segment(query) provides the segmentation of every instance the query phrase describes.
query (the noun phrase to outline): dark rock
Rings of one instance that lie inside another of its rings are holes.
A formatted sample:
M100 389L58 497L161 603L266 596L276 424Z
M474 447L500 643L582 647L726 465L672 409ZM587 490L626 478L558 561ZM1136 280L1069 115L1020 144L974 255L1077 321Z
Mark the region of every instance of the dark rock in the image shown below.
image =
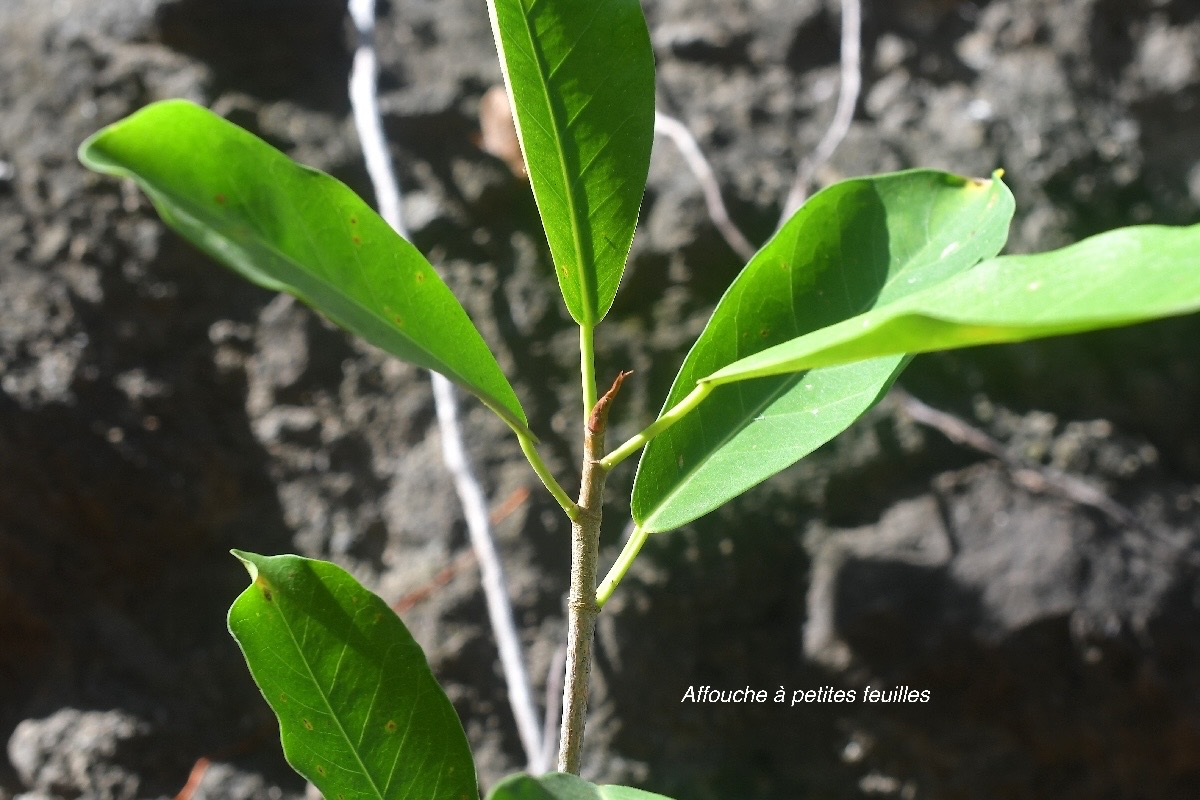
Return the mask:
M130 186L84 172L73 153L85 135L157 98L182 95L205 103L370 197L344 95L351 46L339 1L11 0L0 5L0 519L0 730L15 748L0 766L0 796L174 796L200 757L215 758L200 794L233 798L300 797L303 785L283 764L270 718L224 628L224 610L245 583L230 546L339 559L390 601L408 598L406 617L465 720L485 785L522 763L456 501L441 464L427 377L332 329L306 308L246 285L170 235ZM686 530L654 538L602 618L587 774L691 797L1188 797L1199 769L1195 702L1200 430L1195 318L1097 335L919 359L904 377L907 389L978 424L1031 467L1053 467L1101 489L1134 513L1132 526L1054 496L1032 495L1001 468L914 425L887 402L834 444ZM1013 249L1043 249L1131 221L1193 222L1200 211L1200 86L1195 57L1199 18L1191 1L906 0L865 6L863 96L851 131L820 179L921 165L983 175L1003 166L1019 201ZM513 378L552 467L571 486L579 454L572 432L579 400L575 336L557 295L529 189L476 145L479 97L500 79L485 11L475 0L394 0L379 9L383 110L417 243L440 268ZM708 152L733 216L755 243L769 237L797 163L824 134L838 91L836 3L765 0L647 2L662 98ZM616 439L651 420L687 348L740 264L709 224L698 188L671 147L659 142L624 290L597 339L602 380L634 367L612 418ZM540 489L503 424L464 398L464 431L499 520L496 528L539 690L560 640L568 526ZM928 687L928 705L689 706L679 702L688 685L804 688ZM615 555L633 468L612 475L604 558Z
M859 740L871 742L863 761L937 796L987 797L1019 791L1039 775L1055 774L1058 796L1085 798L1108 792L1120 797L1173 796L1185 792L1197 765L1187 731L1198 710L1185 689L1194 681L1197 666L1154 632L1195 617L1196 512L1172 525L1156 526L1155 531L1114 530L1058 501L1025 495L995 466L982 465L938 478L933 495L895 507L875 527L817 535L809 541L815 557L805 632L806 652L863 686L928 688L932 696L928 704L861 709Z

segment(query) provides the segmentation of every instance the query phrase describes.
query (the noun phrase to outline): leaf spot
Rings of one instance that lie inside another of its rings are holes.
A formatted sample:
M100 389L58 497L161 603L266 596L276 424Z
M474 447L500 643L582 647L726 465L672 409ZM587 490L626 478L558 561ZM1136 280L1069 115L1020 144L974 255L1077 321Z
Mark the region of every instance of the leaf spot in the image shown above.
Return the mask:
M384 726L388 733L393 733L398 729L397 723L393 720L389 720Z
M361 245L362 242L360 237L356 235L352 237L352 240L355 245Z
M303 718L302 721L303 726L309 731L313 731L314 727L310 720Z
M358 221L356 217L352 216L349 220L350 224L354 225L358 223Z
M759 334L761 338L767 338L770 333L770 329L765 327L759 330Z
M417 282L420 283L424 282L425 278L425 275L423 271L418 271L415 276Z
M226 204L227 200L226 196L222 193L218 193L213 198L215 202L219 205L223 206Z
M279 698L280 702L285 703L289 702L288 698L286 694L287 693L280 693Z
M405 324L403 318L399 315L393 315L392 320L396 325L403 328Z
M325 776L327 771L323 765L316 765L316 771L320 776Z
M264 598L267 602L271 602L273 599L273 594L272 590L260 576L256 580L255 582L261 590Z

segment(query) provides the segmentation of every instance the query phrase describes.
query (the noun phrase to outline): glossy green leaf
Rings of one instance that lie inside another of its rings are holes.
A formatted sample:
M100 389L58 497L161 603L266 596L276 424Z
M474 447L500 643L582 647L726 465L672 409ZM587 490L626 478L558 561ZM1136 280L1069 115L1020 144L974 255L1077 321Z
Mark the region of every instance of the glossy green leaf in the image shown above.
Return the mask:
M521 774L508 777L495 786L488 795L487 800L670 800L664 796L628 787L608 785L597 786L570 774L552 773L537 777Z
M712 383L721 384L849 362L896 352L916 353L1025 340L1131 324L1200 310L1200 224L1189 227L1138 226L1109 231L1060 250L1034 255L1009 256L988 260L965 273L913 295L878 303L871 311L734 362L712 375Z
M422 651L390 607L334 564L292 556L270 557L235 551L251 575L252 583L235 601L229 612L229 626L263 695L279 719L282 744L287 761L329 800L399 800L403 798L427 798L431 800L470 800L479 796L473 762L462 726L450 702L433 677Z
M477 329L428 261L346 186L330 176L294 162L262 140L205 109L183 100L157 102L91 136L80 148L80 160L95 171L132 178L144 189L166 222L200 248L250 280L269 289L291 293L343 327L400 358L441 373L473 393L519 431L528 432L526 417L511 387Z
M489 0L493 30L530 178L567 308L578 324L592 326L604 316L612 304L629 251L648 172L654 122L654 61L648 31L639 0Z
M840 182L812 197L755 256L724 295L681 368L663 409L670 409L694 388L699 380L740 359L853 316L883 299L896 299L946 279L997 253L1005 242L1013 208L1012 196L1000 180L973 180L925 169ZM633 519L648 532L668 531L694 520L790 465L840 433L884 395L907 361L900 355L868 362L717 387L696 409L648 443L639 465L632 498Z

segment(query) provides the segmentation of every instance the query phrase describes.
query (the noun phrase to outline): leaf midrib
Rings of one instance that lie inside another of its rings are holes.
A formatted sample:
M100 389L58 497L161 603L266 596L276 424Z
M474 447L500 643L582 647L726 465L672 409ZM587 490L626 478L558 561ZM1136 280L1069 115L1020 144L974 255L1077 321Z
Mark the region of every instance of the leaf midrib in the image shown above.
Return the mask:
M356 760L361 771L379 800L385 800L385 796L380 790L376 782L368 769L357 747L351 740L341 722L339 716L335 713L329 698L317 679L312 665L306 656L283 610L276 604L270 604L274 607L284 628L288 633L301 663L303 663L311 681L325 705L330 717L334 722L340 734Z
M984 259L969 270L965 270L940 283L881 307L775 346L780 348L808 339L808 346L788 358L785 363L792 364L841 348L854 346L864 339L872 340L893 326L900 326L922 319L953 327L982 327L1013 334L936 350L988 344L1012 343L1050 336L1087 332L1098 329L1148 321L1165 316L1181 316L1200 308L1200 302L1158 305L1148 311L1114 313L1106 309L1061 320L1053 309L1046 308L1026 321L990 321L937 308L936 304L956 287L951 282L967 280L970 271L986 268L996 269L1007 258L1035 258L1049 254L1036 254L1032 256L1001 256ZM782 374L797 367L757 373L762 367L731 369L754 359L764 360L764 355L775 348L767 349L730 363L703 380L719 377L715 385L725 385ZM887 357L886 354L875 353L864 357L801 368L805 370L828 367L859 360ZM1098 292L1101 282L1082 286L1081 295ZM869 320L869 330L860 326Z
M906 259L906 262L885 285L885 289L909 273L918 262L925 263L941 261L945 256L940 255L932 259L928 257L935 245L931 237L927 236L925 243ZM987 223L986 212L990 207L991 203L984 203L983 209L978 209L970 224L958 226L958 229L975 227L982 220ZM925 223L927 231L936 204L930 202L925 209ZM963 271L970 269L987 258L983 256L975 259L976 264L965 268ZM956 237L951 239L951 243L961 243L964 237ZM995 179L988 179L990 184Z
M471 388L475 383L453 369L440 357L416 340L393 327L388 320L353 296L324 279L318 278L320 283L334 292L352 306L384 326L387 330L404 339L434 363L441 365L439 371L474 394ZM192 219L203 225L207 231L241 250L245 245L226 233L223 228L200 222L205 216L203 208L190 199L177 199L154 183L126 170L122 170L123 175L133 178L152 194L164 199L170 204L184 209ZM500 398L489 392L487 397L479 397L510 424L517 424L523 432L528 432L528 424L521 425L519 420ZM251 242L254 246L259 247L286 263L293 272L305 273L304 267L291 257L256 235ZM295 281L278 281L288 287L288 294L296 286ZM302 298L308 305L313 305L312 299ZM368 282L364 279L367 290L373 292Z
M583 233L581 229L576 194L578 187L571 180L565 152L561 146L564 136L560 126L569 127L569 123L559 118L550 90L549 66L537 40L530 17L538 0L534 0L527 12L523 2L518 3L531 54L537 66L537 76L553 130L556 154L566 192L566 199L576 260L576 268L581 297L581 314L584 318L580 323L590 327L595 325L598 301L595 297L595 287L591 285L590 276L584 264L582 245Z

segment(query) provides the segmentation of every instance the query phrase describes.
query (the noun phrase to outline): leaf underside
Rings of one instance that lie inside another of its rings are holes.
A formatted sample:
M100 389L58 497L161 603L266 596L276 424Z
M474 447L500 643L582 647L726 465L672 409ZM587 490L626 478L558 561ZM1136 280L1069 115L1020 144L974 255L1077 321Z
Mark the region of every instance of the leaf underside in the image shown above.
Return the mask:
M432 800L472 800L478 796L474 767L467 740L455 711L434 678L422 651L389 606L336 565L294 556L270 557L234 551L249 569L253 582L235 601L229 612L229 628L244 654L253 677L279 720L281 740L287 761L329 800L398 800L417 797Z
M570 774L554 773L535 777L524 775L510 776L496 785L488 795L487 800L670 800L664 796L628 787L607 785L597 786Z
M724 296L681 367L663 409L674 406L702 380L723 367L771 347L854 316L880 302L901 298L948 278L997 253L1004 244L1013 209L1012 196L1000 180L974 180L929 170L916 170L842 182L813 196L752 259ZM908 361L900 354L858 363L719 386L694 411L648 443L638 468L631 505L635 522L648 532L665 532L692 521L790 465L840 433L882 397Z
M567 309L578 324L592 326L604 316L613 302L629 250L648 173L654 122L654 61L649 35L639 0L489 0L494 34L530 179Z
M836 325L778 345L716 371L712 382L720 384L792 372L899 352L916 353L1026 340L1125 325L1200 311L1200 224L1188 227L1136 226L1103 233L1063 249L1034 255L1006 256L989 260L965 273Z
M517 430L528 433L527 419L511 387L477 329L428 261L346 186L328 175L298 164L257 137L201 107L181 99L155 103L91 136L80 148L80 160L95 171L134 179L146 192L165 222L201 249L255 283L272 290L291 293L348 330L400 358L441 373L476 395Z

